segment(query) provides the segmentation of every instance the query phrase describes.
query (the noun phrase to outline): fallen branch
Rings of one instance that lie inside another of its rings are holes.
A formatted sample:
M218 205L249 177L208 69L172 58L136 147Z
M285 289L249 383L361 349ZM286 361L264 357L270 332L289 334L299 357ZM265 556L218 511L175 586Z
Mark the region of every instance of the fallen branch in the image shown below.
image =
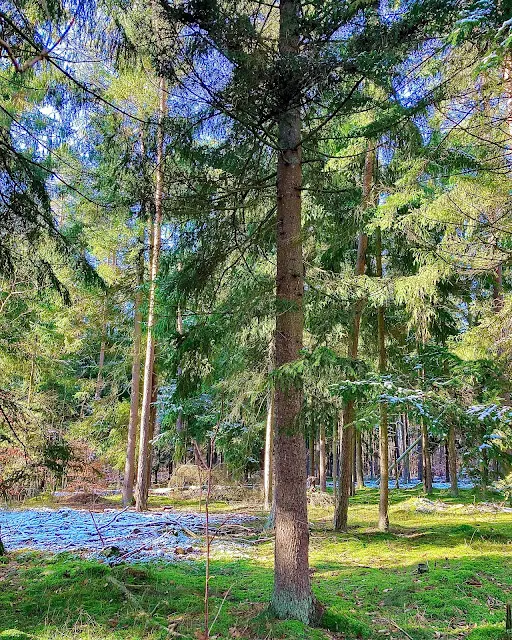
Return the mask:
M396 623L391 619L384 619L393 626L399 631L405 635L409 640L414 640L411 635L410 635Z
M223 606L231 590L234 585L231 585L224 595L224 597L222 601L219 606L217 613L209 628L209 634L211 635L213 627L219 616Z
M104 549L106 545L105 542L105 541L97 524L92 511L89 510L89 512L91 516L93 522L97 533L99 537L103 547Z

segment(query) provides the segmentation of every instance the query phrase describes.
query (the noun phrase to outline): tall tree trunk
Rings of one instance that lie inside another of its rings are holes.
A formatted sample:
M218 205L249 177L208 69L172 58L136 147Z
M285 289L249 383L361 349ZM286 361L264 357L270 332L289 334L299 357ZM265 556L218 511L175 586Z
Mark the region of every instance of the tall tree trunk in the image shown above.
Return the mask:
M423 441L421 440L418 445L417 449L418 465L418 473L417 477L419 482L423 482L423 475L424 477L423 468ZM420 435L422 435L421 432L421 427L420 430Z
M183 319L181 307L179 304L177 309L176 324L176 329L177 333L181 336L184 332L183 327ZM178 413L176 421L176 433L181 434L183 430L183 412L180 406ZM177 366L177 377L178 381L182 374L182 370L181 366ZM181 261L178 265L178 271L182 271L182 266Z
M340 473L338 493L334 517L334 527L336 531L346 531L348 526L348 509L352 483L353 437L354 431L352 426L354 415L354 407L353 403L347 403L344 408L342 416L342 425L340 443Z
M453 424L449 426L447 449L451 488L451 494L454 498L458 496L457 460L455 431L455 428Z
M364 488L363 456L362 443L362 434L357 428L355 431L355 451L356 483L358 489Z
M150 421L151 403L153 388L153 377L155 346L154 326L155 322L156 282L160 250L163 195L164 167L164 136L163 125L167 110L167 99L166 82L162 77L159 84L160 94L159 117L157 140L156 179L155 194L155 216L152 228L152 250L151 254L149 304L147 327L146 355L145 359L140 431L136 494L136 510L141 511L147 509L148 489L149 491L148 470L151 466L150 455L151 426Z
M310 475L316 477L316 447L315 430L313 426L310 431L309 442L309 447L310 469Z
M146 481L148 489L148 493L151 485L151 469L152 471L154 453L153 440L157 432L157 408L158 386L158 376L154 363L153 366L151 398L148 436L148 455L147 453L148 462L146 470ZM156 349L154 359L156 361Z
M320 427L319 444L319 471L320 489L322 492L326 492L326 461L327 463L326 454L326 434L325 425L323 421Z
M306 451L304 435L299 420L303 396L302 384L288 385L277 383L275 394L276 416L274 452L275 490L275 539L274 586L270 605L277 617L298 619L310 624L318 614L311 587L308 555L309 537L306 490ZM300 87L291 92L289 84L283 81L281 112L278 119L279 147L277 178L277 273L276 284L277 310L275 340L275 361L278 368L299 358L303 342L304 313L303 308L304 273L301 230L301 197L302 181ZM299 27L301 7L301 0L281 0L279 7L280 16L279 35L279 60L283 75L295 74L300 45Z
M337 490L338 474L338 436L339 426L335 420L333 427L332 442L332 468L333 490L333 496L336 503Z
M267 414L265 438L264 469L264 510L270 510L272 498L273 474L273 462L272 457L274 426L274 393L272 389L269 393L267 404Z
M379 519L378 526L380 531L388 531L389 525L388 505L389 501L389 446L388 419L387 402L380 402L380 409L379 433L380 471L379 512ZM378 323L379 372L381 375L385 373L387 368L387 356L385 344L385 310L383 306L379 306L377 319ZM382 261L382 243L380 226L376 231L376 261L377 269L376 273L377 277L382 278L383 274Z
M131 386L130 411L123 488L123 507L130 505L133 499L133 495L135 472L135 459L139 406L141 362L141 330L142 314L141 310L142 298L142 288L144 277L144 233L139 240L141 244L137 260L137 290L135 295L134 306L133 350L132 361ZM141 217L145 216L145 207L141 206Z
M432 470L431 455L429 445L428 429L425 421L422 417L421 422L422 448L423 458L423 478L424 490L426 494L432 494Z
M354 436L355 403L351 400L344 405L343 420L344 427L341 440L341 458L340 481L334 519L334 523L336 531L346 531L348 524L348 512L349 498L353 490L352 473L353 456L355 435ZM363 180L363 206L367 207L371 205L373 182L373 175L375 159L375 150L372 144L368 142L368 147L366 153ZM360 323L365 300L359 300L356 304L348 351L349 358L356 359L358 354ZM368 237L365 233L359 234L355 275L359 276L365 274Z
M394 442L394 453L395 475L395 486L398 490L400 487L399 483L400 475L400 466L398 460L400 456L399 433L399 427L395 423Z
M409 444L408 416L404 412L402 423L402 438L403 442L404 450L408 450ZM402 474L402 478L404 483L408 484L410 481L410 456L408 455L403 459Z

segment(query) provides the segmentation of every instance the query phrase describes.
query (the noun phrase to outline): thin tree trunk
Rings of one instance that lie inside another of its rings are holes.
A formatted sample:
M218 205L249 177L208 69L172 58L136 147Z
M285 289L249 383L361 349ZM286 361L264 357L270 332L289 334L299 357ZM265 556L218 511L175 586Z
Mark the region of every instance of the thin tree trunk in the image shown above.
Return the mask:
M264 509L269 510L271 506L273 478L272 468L273 464L272 457L274 426L274 392L270 390L267 405L267 414L265 440L264 471Z
M421 440L418 445L417 451L418 463L418 472L417 477L420 482L423 482L423 440ZM421 429L420 427L420 434L422 437Z
M309 444L310 464L310 468L311 472L310 475L316 477L316 447L315 430L313 426L310 431Z
M334 518L335 530L340 531L346 531L348 524L348 512L349 498L353 491L352 474L354 443L354 432L355 406L354 401L349 400L344 407L344 427L341 442L341 458L340 483ZM363 206L367 207L371 204L373 183L373 175L375 159L375 151L373 145L369 143L366 153L363 180ZM351 335L349 342L348 354L349 358L356 359L358 354L360 323L365 300L359 300L356 304ZM358 247L355 274L359 276L365 274L368 237L365 233L360 233L358 240Z
M424 490L426 494L432 494L432 466L429 445L428 429L425 421L422 417L421 422L422 448L423 456L423 478Z
M183 320L181 306L178 305L177 311L176 324L176 331L180 336L184 334L183 327ZM180 406L176 421L176 430L178 434L181 434L183 430L183 412ZM177 368L177 379L179 379L182 373L182 369L180 365ZM178 271L181 271L182 267L181 262L178 265Z
M149 487L148 476L148 469L151 465L150 456L150 427L151 402L153 387L153 377L155 346L154 326L155 322L156 282L160 252L164 170L163 164L164 158L164 140L163 123L167 110L167 101L166 82L162 77L159 84L160 92L159 123L158 125L155 200L155 217L153 225L150 276L149 306L148 313L146 353L144 369L143 396L142 401L136 495L136 510L141 511L147 509L147 503Z
M132 361L131 386L130 411L123 488L123 506L125 507L131 504L133 497L135 470L135 459L139 406L141 362L141 330L142 314L141 310L142 298L142 288L144 277L144 235L140 240L142 246L138 253L137 266L137 290L135 295L134 306L133 350ZM145 214L145 207L141 206L141 215Z
M326 492L326 434L325 425L323 421L320 427L319 446L319 471L320 489L322 492Z
M312 592L308 556L309 537L306 490L307 476L305 463L306 451L304 435L299 420L303 396L302 384L288 385L277 383L275 395L276 417L274 448L275 496L275 537L274 586L270 605L277 617L298 619L310 624L319 614ZM301 230L301 192L302 184L300 88L290 92L288 84L283 88L280 116L278 120L279 146L277 177L277 275L276 282L277 310L275 340L275 361L278 368L299 358L303 342L304 313L303 308L304 273ZM293 69L299 53L300 43L299 29L301 5L300 0L281 0L279 7L280 16L279 39L279 58L284 70L289 64Z
M362 436L360 431L357 428L355 431L355 450L356 456L355 460L356 472L356 484L358 489L364 488L363 456L362 443Z
M379 439L380 465L379 517L378 528L382 531L389 531L389 523L388 507L389 499L389 439L387 403L381 401L380 406ZM385 344L385 310L383 306L379 306L377 319L378 323L379 372L381 375L385 373L387 368L387 356ZM376 231L376 259L377 269L376 273L377 277L382 278L383 274L382 261L382 243L380 226Z
M451 494L454 498L458 496L457 460L456 445L455 429L454 425L450 425L448 435L448 463L450 472Z
M148 489L148 493L151 485L151 473L153 465L153 459L154 453L153 440L157 432L157 408L158 386L158 376L153 363L152 389L151 393L150 416L149 421L148 444L148 462L146 470L146 480ZM156 350L154 359L156 360Z
M334 517L334 527L336 531L346 531L348 526L348 509L350 493L350 489L352 482L353 435L353 430L351 427L353 419L353 403L347 403L343 411L341 433L340 470L339 487L335 512Z
M400 466L398 462L400 456L399 435L399 429L397 425L395 425L394 440L394 452L395 474L395 486L398 490L400 487L399 483L400 475Z
M406 412L403 416L402 427L402 436L404 451L408 449L409 445L409 441L408 418ZM410 481L410 458L408 454L403 460L402 473L402 478L404 483L408 484Z
M332 442L332 469L333 491L333 495L336 503L337 490L338 474L338 434L339 426L335 420L333 427Z

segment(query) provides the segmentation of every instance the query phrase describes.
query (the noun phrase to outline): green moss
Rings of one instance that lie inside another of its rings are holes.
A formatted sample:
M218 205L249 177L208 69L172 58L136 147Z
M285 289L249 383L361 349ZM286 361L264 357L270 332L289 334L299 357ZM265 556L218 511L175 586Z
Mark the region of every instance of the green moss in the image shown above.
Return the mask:
M413 505L419 492L403 491L391 492L391 531L385 535L377 531L377 490L363 490L352 500L349 534L335 534L332 529L332 510L311 509L311 564L314 594L326 608L320 627L312 628L300 622L274 620L267 611L273 584L272 566L273 552L272 541L248 547L249 559L232 560L227 556L212 561L210 588L210 621L220 612L212 632L219 640L267 638L271 640L383 638L405 639L402 629L415 640L464 637L470 640L500 640L504 632L505 604L510 598L512 514L479 512L458 507L475 503L475 492L464 492L455 500L438 491L433 496L450 507L431 514L418 513ZM170 565L160 564L113 567L63 554L51 556L34 552L10 553L0 566L0 640L25 637L12 635L15 629L39 640L162 640L169 637L168 628L192 640L203 627L204 560L198 559ZM417 574L418 563L428 564L428 573Z

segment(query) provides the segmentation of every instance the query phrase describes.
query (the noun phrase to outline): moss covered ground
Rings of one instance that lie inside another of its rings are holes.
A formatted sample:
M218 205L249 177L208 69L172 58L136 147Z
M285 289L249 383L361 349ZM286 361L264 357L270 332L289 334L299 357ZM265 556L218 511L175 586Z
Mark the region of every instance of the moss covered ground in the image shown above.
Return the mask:
M512 600L512 513L482 511L478 494L467 490L456 500L437 490L432 499L445 506L430 513L417 512L418 490L392 491L390 512L391 532L385 535L376 530L378 491L365 489L352 499L350 515L351 527L347 535L332 532L332 508L311 508L311 568L315 594L326 607L322 628L311 628L294 621L277 621L268 616L266 606L272 586L272 542L260 533L248 534L246 556L236 560L224 554L211 562L210 635L219 639L305 639L345 638L444 639L497 640L505 637L505 605ZM52 555L17 551L0 560L0 636L1 640L40 639L126 640L176 638L200 638L204 626L204 559L184 560L174 564L123 565L112 567L66 554ZM418 573L418 564L426 565L426 573ZM178 508L194 508L193 503Z

